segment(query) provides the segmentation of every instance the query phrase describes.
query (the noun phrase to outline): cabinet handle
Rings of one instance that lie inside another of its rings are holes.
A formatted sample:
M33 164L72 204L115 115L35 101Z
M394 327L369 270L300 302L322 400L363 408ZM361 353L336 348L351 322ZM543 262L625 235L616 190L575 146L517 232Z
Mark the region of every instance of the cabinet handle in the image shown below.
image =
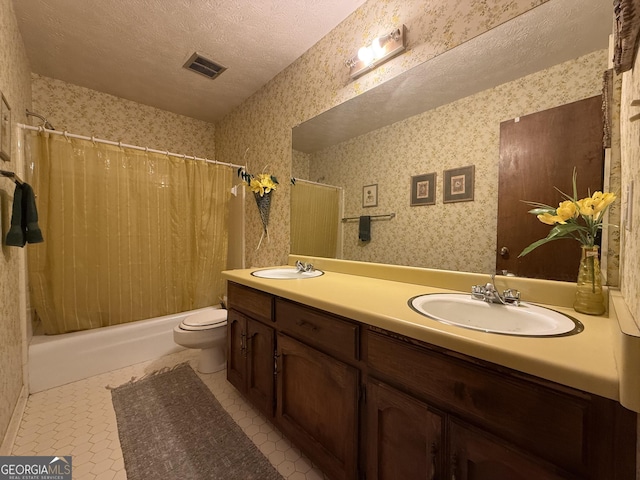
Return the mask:
M305 327L310 329L314 332L318 331L318 327L311 323L304 320L298 320L297 319L296 324L301 327Z
M276 354L274 354L274 376L277 376L278 373L280 373L278 366L278 360L280 357L281 356L276 353Z
M436 471L437 473L437 462L436 460L438 449L435 443L432 443L430 451L431 455L431 468L432 468L430 480L436 480L437 476Z
M451 480L456 480L457 476L458 461L458 457L456 453L452 455L451 465L451 469L452 473Z
M243 332L241 335L241 351L244 357L248 356L247 355L246 348L246 333Z

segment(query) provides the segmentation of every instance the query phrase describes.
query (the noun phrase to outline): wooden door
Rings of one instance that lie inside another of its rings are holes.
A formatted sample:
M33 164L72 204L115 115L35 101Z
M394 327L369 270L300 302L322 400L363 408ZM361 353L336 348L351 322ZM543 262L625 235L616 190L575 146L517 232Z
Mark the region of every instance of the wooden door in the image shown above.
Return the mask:
M587 196L588 191L602 190L604 162L602 108L601 95L500 123L500 155L498 201L497 250L496 266L498 271L505 270L518 276L576 282L580 255L580 247L578 241L566 239L558 240L539 247L524 257L518 258L519 253L534 241L546 237L552 227L541 223L532 215L527 213L532 207L522 201L533 201L556 207L565 199L554 187L572 195L572 172L576 166L578 193L580 198Z
M228 311L227 328L227 380L238 389L242 393L246 393L246 356L245 352L246 332L246 317L232 309Z
M367 434L366 442L367 456L367 479L376 480L427 480L443 478L442 469L443 465L442 458L443 449L442 436L443 420L441 415L433 411L423 403L375 380L371 380L367 383L366 398Z
M277 377L277 423L286 436L303 449L311 459L333 480L355 480L357 476L358 430L359 377L358 370L282 334L277 335L278 366Z
M450 448L451 459L450 464L451 473L450 478L458 480L566 480L574 477L555 471L551 466L534 460L518 452L514 449L482 432L452 420L449 426Z
M270 418L273 417L274 411L275 337L274 329L247 317L246 324L246 341L247 361L246 365L247 371L246 379L247 391L247 396L252 403Z

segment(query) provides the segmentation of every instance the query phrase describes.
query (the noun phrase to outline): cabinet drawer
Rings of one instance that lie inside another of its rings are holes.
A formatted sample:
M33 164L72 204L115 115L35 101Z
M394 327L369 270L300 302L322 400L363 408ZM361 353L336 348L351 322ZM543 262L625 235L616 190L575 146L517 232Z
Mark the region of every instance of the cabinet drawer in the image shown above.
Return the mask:
M326 351L338 354L341 358L353 360L359 359L359 325L310 308L283 300L277 298L275 310L279 330L310 345Z
M255 319L261 320L265 322L269 322L273 320L273 296L269 294L244 286L229 281L227 289L228 303L227 307L230 309L232 308L245 314Z
M413 393L436 405L464 418L535 454L569 470L581 474L585 472L588 453L587 437L590 418L589 399L582 396L573 396L553 390L544 386L480 367L466 361L367 330L367 360L372 376L378 372L383 378L406 387Z

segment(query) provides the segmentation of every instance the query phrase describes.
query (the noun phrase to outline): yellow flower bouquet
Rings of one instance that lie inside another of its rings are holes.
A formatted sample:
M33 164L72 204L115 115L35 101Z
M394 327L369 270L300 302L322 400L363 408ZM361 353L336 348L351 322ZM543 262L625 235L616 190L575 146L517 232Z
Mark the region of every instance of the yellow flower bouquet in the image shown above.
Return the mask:
M535 202L524 202L536 207L528 212L535 215L540 222L554 226L546 237L534 242L524 249L519 255L519 258L529 253L536 248L551 241L566 238L571 238L576 240L584 246L593 247L598 233L602 230L604 214L608 208L617 198L614 193L596 191L591 195L578 200L576 184L576 173L574 169L573 178L573 196L560 192L567 200L560 202L557 208Z
M524 256L536 248L548 242L564 238L571 238L577 240L582 246L582 255L578 272L576 296L573 307L577 312L599 316L605 312L605 301L603 296L596 238L602 229L604 216L608 208L616 199L616 194L597 191L583 199L578 199L576 184L576 170L574 169L572 182L573 186L573 197L557 190L567 199L559 203L557 208L535 202L525 202L535 207L529 213L536 215L539 221L545 224L553 226L548 235L544 238L532 243L521 252L519 257Z
M254 195L259 212L263 228L263 232L257 248L259 248L265 235L268 237L268 228L271 198L271 194L277 187L279 183L276 177L267 173L261 173L257 175L253 175L245 171L244 167L240 167L237 172L238 176L241 177L254 194Z

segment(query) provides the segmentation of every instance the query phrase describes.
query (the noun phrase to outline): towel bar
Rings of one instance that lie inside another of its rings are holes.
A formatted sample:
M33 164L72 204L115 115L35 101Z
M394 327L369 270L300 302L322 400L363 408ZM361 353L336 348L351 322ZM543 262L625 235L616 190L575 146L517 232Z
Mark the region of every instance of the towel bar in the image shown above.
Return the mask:
M0 170L0 175L12 179L16 184L21 185L24 183L20 178L19 176L15 174L15 172L10 171Z
M385 217L388 217L388 219L392 219L397 215L394 213L389 213L391 214L371 215L370 218L373 219ZM358 220L361 218L359 217L344 217L346 218L342 218L342 222L344 222L354 220Z

